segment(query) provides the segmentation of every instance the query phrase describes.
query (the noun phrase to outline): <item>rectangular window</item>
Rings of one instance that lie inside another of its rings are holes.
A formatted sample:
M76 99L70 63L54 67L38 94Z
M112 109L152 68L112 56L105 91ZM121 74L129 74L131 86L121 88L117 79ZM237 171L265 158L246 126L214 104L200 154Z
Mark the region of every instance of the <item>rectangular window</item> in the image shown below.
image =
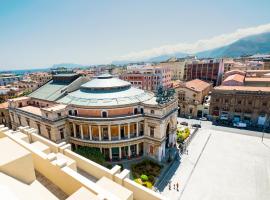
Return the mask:
M150 127L150 137L154 137L154 127Z
M64 135L64 129L62 128L60 129L59 129L61 140L65 138Z

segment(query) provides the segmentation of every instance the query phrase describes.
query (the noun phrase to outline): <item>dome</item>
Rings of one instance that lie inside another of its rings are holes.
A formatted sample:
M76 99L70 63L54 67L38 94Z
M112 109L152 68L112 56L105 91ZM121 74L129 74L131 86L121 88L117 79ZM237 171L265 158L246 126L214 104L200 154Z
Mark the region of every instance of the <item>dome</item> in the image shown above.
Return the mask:
M129 89L127 88L131 87L131 83L113 77L112 75L108 74L105 74L98 76L94 79L86 83L81 86L81 89L94 91L99 92L97 91L102 91L116 89Z
M69 93L64 97L57 102L82 106L104 107L102 106L120 106L124 105L133 104L150 100L155 96L152 92L148 92L141 89L135 88L131 86L131 83L119 79L109 74L102 74L104 75L98 76L94 79L84 84L77 90L73 92Z

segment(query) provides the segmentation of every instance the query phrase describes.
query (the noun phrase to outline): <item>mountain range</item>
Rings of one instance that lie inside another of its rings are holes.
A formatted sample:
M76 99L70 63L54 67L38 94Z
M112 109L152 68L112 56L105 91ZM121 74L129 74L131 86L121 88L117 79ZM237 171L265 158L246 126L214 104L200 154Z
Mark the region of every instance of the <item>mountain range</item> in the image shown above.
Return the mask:
M270 53L270 32L265 32L267 33L263 33L242 38L228 45L213 49L199 52L195 53L195 55L199 58L210 58L231 57L237 57L246 55L261 54L266 54ZM147 62L159 62L167 60L172 57L176 57L179 58L187 56L188 54L184 52L177 52L173 54L167 54L142 60L138 60L140 61ZM133 61L114 61L111 63L115 64L119 64L136 63Z

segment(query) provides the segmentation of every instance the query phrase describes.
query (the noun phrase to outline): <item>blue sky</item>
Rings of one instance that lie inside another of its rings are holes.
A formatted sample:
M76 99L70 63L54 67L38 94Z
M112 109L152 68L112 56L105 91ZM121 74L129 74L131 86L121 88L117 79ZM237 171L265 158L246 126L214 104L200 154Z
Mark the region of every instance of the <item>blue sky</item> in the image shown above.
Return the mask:
M199 40L212 38L224 34L230 34L241 28L255 27L270 23L270 16L269 12L270 0L195 0L165 0L161 1L157 0L117 0L113 1L105 0L14 0L0 0L0 69L45 67L58 63L73 63L86 64L107 63L115 59L123 58L132 58L138 52L142 58L146 50L160 47L167 45L195 43Z

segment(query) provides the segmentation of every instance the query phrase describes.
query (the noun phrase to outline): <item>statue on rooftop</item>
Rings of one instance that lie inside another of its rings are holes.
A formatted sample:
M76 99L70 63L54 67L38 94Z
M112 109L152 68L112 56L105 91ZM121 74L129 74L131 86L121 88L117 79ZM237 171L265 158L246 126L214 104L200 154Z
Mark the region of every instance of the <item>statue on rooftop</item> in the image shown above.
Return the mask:
M164 89L163 86L159 86L156 93L156 99L157 103L162 104L166 103L172 99L174 98L175 90L172 88Z

